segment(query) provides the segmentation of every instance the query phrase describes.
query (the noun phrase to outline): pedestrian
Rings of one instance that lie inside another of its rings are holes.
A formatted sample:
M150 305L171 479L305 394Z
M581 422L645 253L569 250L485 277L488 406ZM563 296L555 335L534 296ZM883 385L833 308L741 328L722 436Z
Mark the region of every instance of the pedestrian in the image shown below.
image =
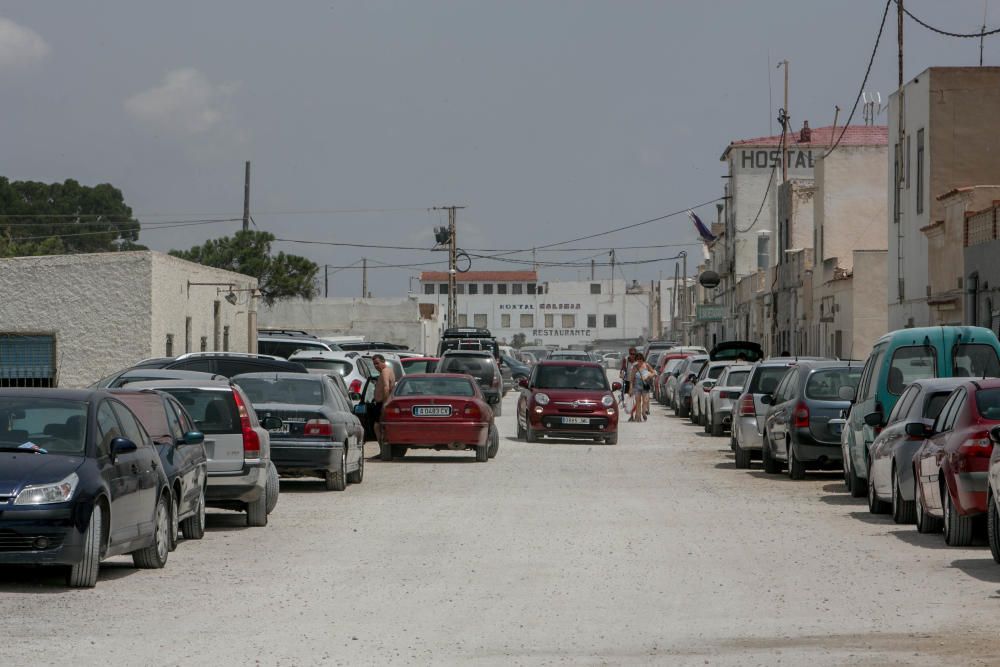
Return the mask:
M654 376L650 367L641 353L637 353L629 374L634 400L634 406L629 421L646 421L649 411L649 394Z
M376 438L381 444L381 418L383 405L390 395L396 383L396 379L392 368L381 354L374 354L372 358L373 365L379 374L374 393L374 402L371 413Z
M635 347L629 347L627 356L622 359L620 370L620 376L622 383L621 398L620 403L624 405L626 396L630 394L630 379L631 369L635 362L637 352Z

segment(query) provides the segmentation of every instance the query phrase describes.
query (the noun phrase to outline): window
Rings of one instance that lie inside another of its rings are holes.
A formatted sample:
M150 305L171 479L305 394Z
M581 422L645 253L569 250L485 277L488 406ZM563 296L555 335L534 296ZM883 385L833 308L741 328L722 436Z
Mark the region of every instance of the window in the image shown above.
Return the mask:
M527 292L527 294L532 295L536 294L536 284L532 283L528 283L526 286Z
M457 327L468 327L468 318L467 314L458 314L458 320Z
M887 381L887 389L891 394L900 395L906 386L915 380L937 377L936 366L937 356L935 348L931 346L912 346L898 348L894 353L890 364Z
M911 136L907 134L906 138L905 149L905 153L903 157L905 166L904 169L904 174L905 188L909 190L911 178L910 176L911 162Z
M966 396L966 389L960 388L954 391L951 398L942 410L935 427L935 431L940 432L951 431L960 413L964 407Z
M1000 419L1000 389L983 389L976 392L975 396L977 409L980 415L986 419L995 421Z
M213 350L220 350L221 316L221 302L215 300L213 307Z
M768 270L769 265L769 251L770 237L769 233L758 233L757 252L757 267L758 271Z
M438 294L447 295L448 293L448 285L447 283L443 283L438 286L439 290Z
M894 223L899 223L900 219L900 203L902 176L901 153L901 145L897 142L894 146L894 158L893 167L894 171L893 190L893 219Z
M921 391L917 386L912 385L905 390L903 394L897 402L886 421L886 425L891 425L908 415L910 409L914 401Z
M207 336L202 336L200 339L200 351L204 352L207 351L208 347L208 340Z
M98 409L97 416L97 426L99 438L98 447L98 455L104 457L110 456L110 442L121 435L121 430L116 417L108 402L103 402Z
M174 357L174 334L166 334L165 351L165 356L170 357ZM228 326L226 328L228 331Z
M125 436L139 447L145 447L147 439L142 429L131 412L120 403L115 402L110 404L117 416L123 432Z
M56 367L55 337L49 335L0 334L0 387L55 387Z
M534 314L520 314L520 328L534 328Z
M520 283L514 283L511 287L511 293L514 295L519 295L523 294L523 285Z
M604 328L617 328L617 318L616 314L605 314L603 317L603 324Z
M601 294L601 283L590 283L590 293L593 295L597 295Z
M859 400L866 400L874 397L876 393L878 383L873 381L873 378L877 376L882 365L886 352L886 346L882 345L876 350L871 355L862 376L862 381L859 386Z
M223 351L229 351L230 347L230 325L223 326ZM170 356L169 354L166 356ZM171 342L172 345L172 339Z
M465 294L465 285L461 283L457 283L455 288L456 292L456 294Z
M953 347L952 354L953 377L974 377L978 378L995 377L1000 377L1000 361L993 346L985 344L958 344Z
M567 329L572 329L576 327L576 316L571 314L563 314L561 317L561 324L562 328Z
M185 317L185 353L188 353L192 351L192 317Z
M511 324L511 318L510 314L501 314L501 328L510 328Z
M597 314L588 314L587 317L587 328L597 328Z
M426 284L424 284L424 294L427 295L433 295L434 293L434 285L430 283Z
M856 392L861 373L861 367L848 367L844 368L823 369L816 371L810 375L806 385L805 392L806 397L814 400L825 401L840 401L839 392L842 387L849 387Z
M468 294L470 295L474 295L478 294L478 284L468 284Z
M483 294L486 295L492 295L494 290L494 288L493 284L488 283L483 285Z
M499 294L506 295L508 292L508 288L507 284L501 283L496 285L497 289L496 291L498 295Z
M546 313L548 314L544 314L544 328L554 328L554 315L550 313Z
M473 319L473 326L477 328L487 328L487 314L474 314Z
M922 128L917 132L916 179L916 210L918 214L923 213L924 205L924 131Z

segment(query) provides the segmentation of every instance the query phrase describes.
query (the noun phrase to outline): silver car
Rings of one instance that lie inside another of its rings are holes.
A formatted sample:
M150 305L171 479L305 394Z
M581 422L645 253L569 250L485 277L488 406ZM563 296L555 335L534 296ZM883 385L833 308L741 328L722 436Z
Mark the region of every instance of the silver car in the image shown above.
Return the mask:
M714 436L722 436L725 430L731 430L733 406L735 402L741 395L752 368L751 364L737 363L727 367L709 393L705 431Z
M772 394L788 369L795 361L790 358L777 358L758 362L752 368L750 377L735 407L735 414L732 420L732 430L731 445L735 453L735 463L737 468L749 468L751 459L760 458L762 452L764 421L769 407L761 401L762 396Z
M347 386L349 395L353 403L357 403L360 399L360 394L368 377L378 374L370 360L354 352L344 352L300 351L291 355L288 360L302 364L309 372L330 375L339 375Z
M707 426L707 422L709 393L716 384L718 379L726 368L736 362L733 361L709 361L702 369L692 391L691 398L691 411L690 418L691 422L703 426Z

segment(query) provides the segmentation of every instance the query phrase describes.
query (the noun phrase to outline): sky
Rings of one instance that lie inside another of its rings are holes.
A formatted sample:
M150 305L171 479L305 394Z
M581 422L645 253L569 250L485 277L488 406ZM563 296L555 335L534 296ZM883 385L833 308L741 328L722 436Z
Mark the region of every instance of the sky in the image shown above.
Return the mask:
M238 221L172 226L173 221L242 218L244 161L252 161L251 211L256 226L283 239L274 250L303 255L329 268L329 296L361 296L361 257L369 258L369 291L375 296L402 296L422 270L445 268L446 254L433 251L433 228L448 220L436 206L459 205L457 245L477 256L530 248L605 231L709 202L723 193L721 154L730 141L780 132L774 120L783 94L778 60L789 60L791 127L829 125L839 104L842 124L859 90L885 5L882 0L795 1L789 0L426 0L145 2L98 0L88 2L10 0L0 3L0 86L3 90L0 174L12 180L107 182L118 187L144 227L139 241L156 250L184 249L241 228ZM701 256L694 227L681 215L535 255L539 262L598 262L597 277L610 277L609 250L616 247L617 278L646 281L673 274L677 250ZM906 79L933 65L978 65L980 40L941 37L906 19ZM1000 25L1000 0L907 0L906 9L932 25L956 32L972 32ZM887 96L896 86L896 10L893 4L866 90ZM473 256L475 270L530 268L531 250L492 260ZM541 280L589 278L589 267L542 267ZM1000 35L986 38L984 65L1000 65ZM329 246L322 243L390 244L418 250ZM715 216L712 204L696 209L707 222Z

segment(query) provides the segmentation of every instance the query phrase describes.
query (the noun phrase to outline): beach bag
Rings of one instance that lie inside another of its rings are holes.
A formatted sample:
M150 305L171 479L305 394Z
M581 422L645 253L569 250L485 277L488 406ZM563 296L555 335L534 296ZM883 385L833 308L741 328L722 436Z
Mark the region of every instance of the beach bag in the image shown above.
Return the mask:
M631 414L635 406L635 402L634 398L631 394L627 394L625 398L624 408L625 412Z

